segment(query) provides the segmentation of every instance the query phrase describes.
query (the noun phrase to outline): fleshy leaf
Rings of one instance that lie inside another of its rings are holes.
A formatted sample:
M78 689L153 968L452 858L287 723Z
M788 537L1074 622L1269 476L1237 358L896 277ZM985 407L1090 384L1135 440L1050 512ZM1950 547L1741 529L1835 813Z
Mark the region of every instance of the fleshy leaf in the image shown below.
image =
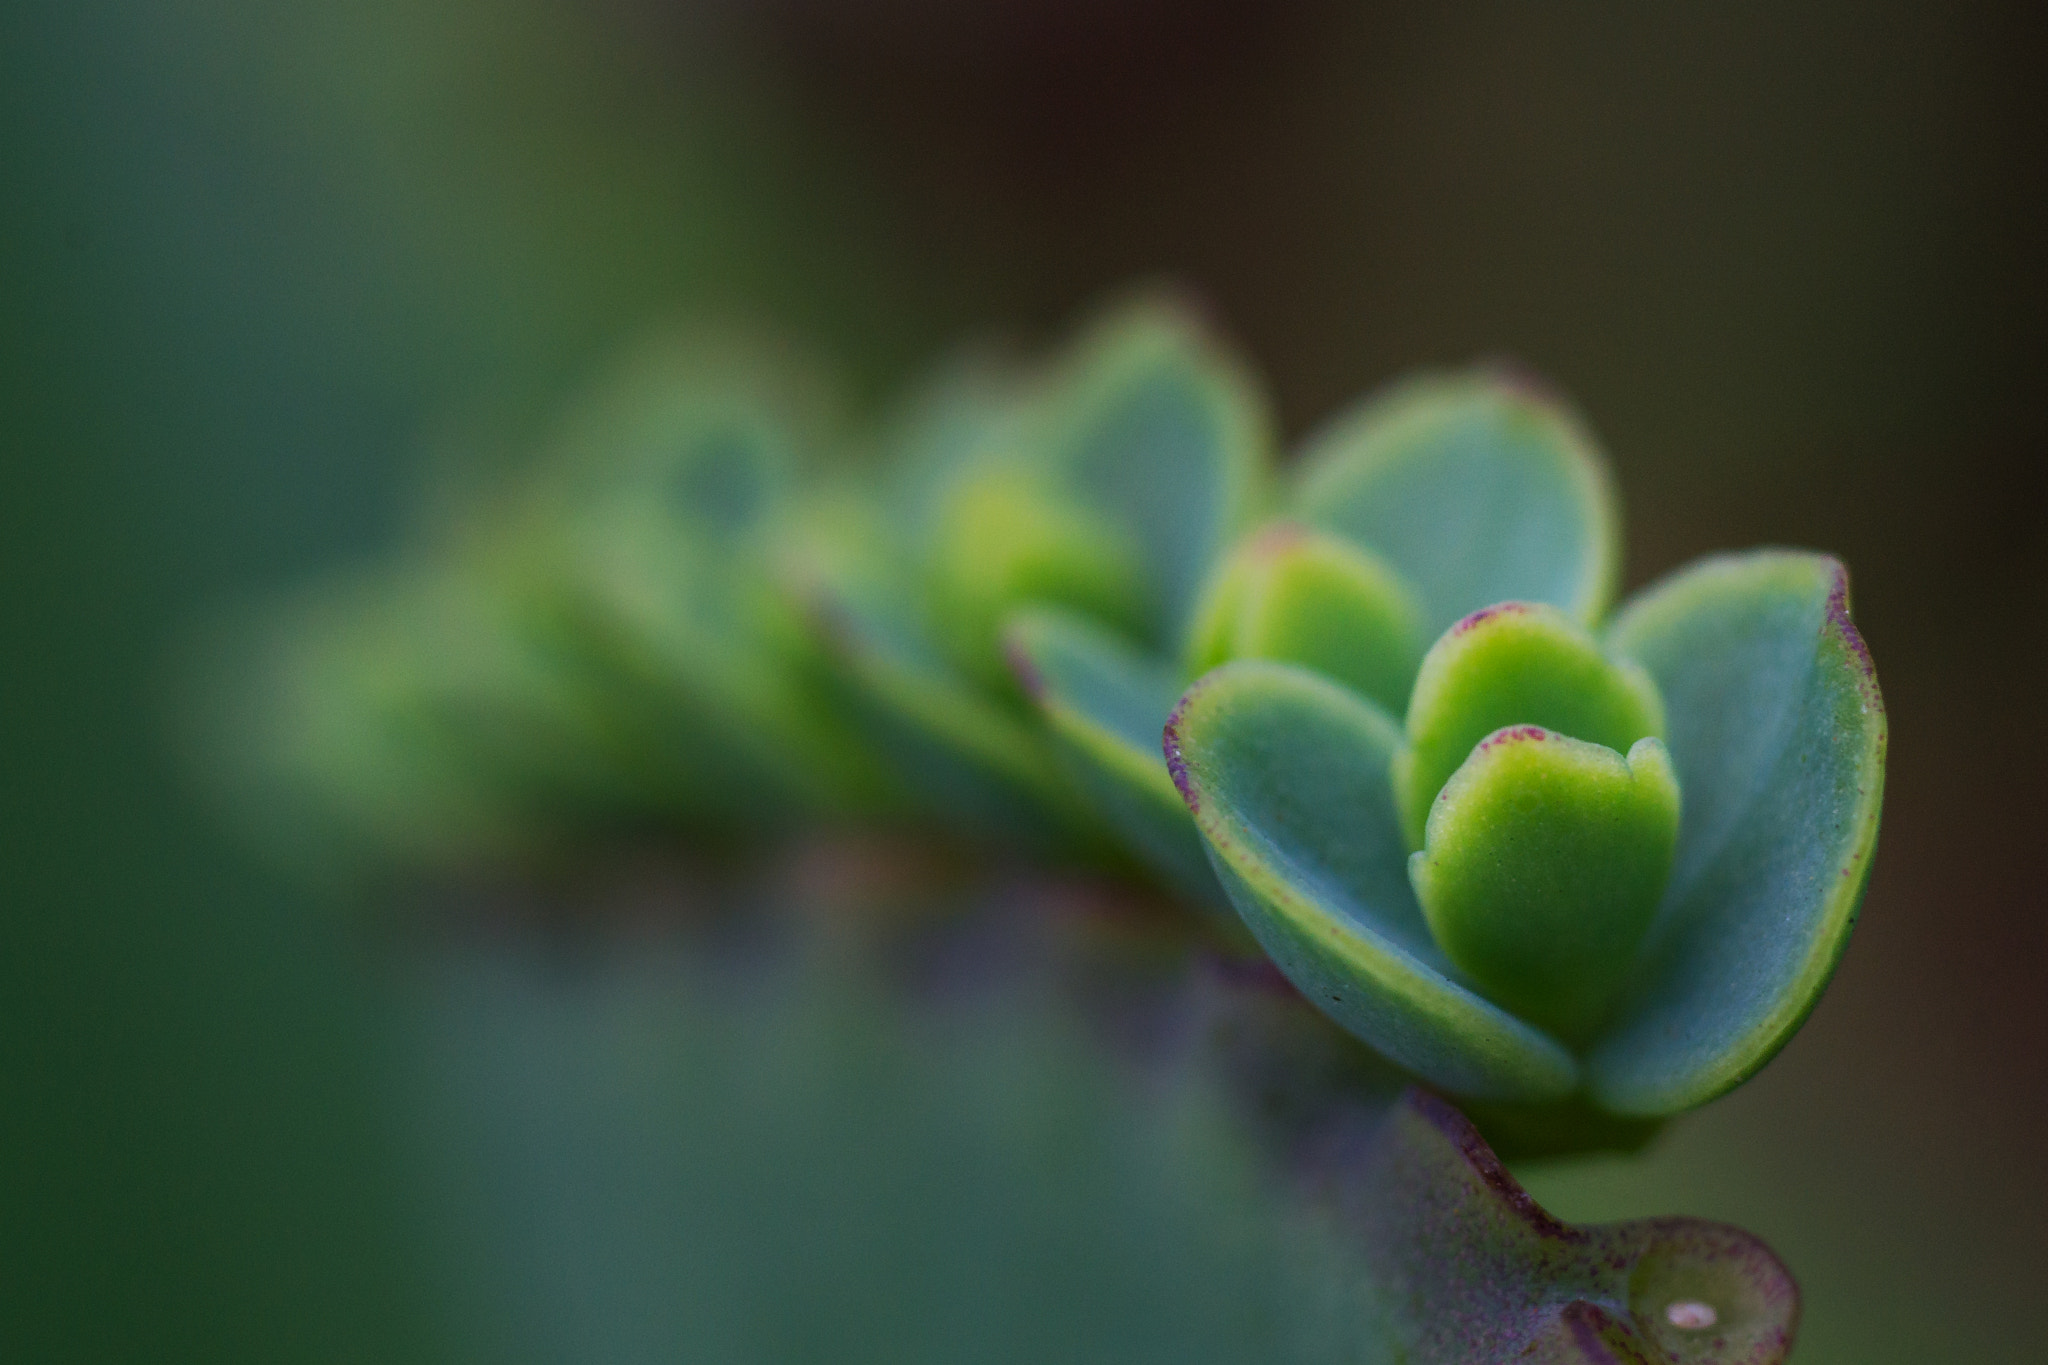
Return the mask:
M1369 1154L1361 1240L1383 1285L1400 1288L1391 1298L1392 1358L1424 1365L1492 1361L1584 1365L1767 1365L1789 1356L1799 1316L1798 1288L1780 1261L1759 1240L1735 1227L1682 1218L1663 1218L1591 1227L1569 1226L1549 1216L1513 1179L1463 1116L1435 1097L1412 1092L1392 1112Z
M1043 432L1045 467L1068 484L1077 497L1125 529L1138 548L1153 601L1153 621L1146 640L1164 653L1177 647L1196 596L1210 568L1250 521L1273 440L1264 401L1248 370L1220 347L1185 306L1155 297L1113 312L1078 342L1047 405Z
M1268 527L1239 547L1213 575L1196 612L1189 643L1190 674L1197 675L1233 658L1269 659L1307 666L1352 688L1396 715L1405 708L1421 655L1420 614L1412 595L1394 572L1372 554L1347 541L1284 521Z
M623 512L578 528L557 637L596 671L612 706L638 719L650 749L689 818L721 825L752 819L781 820L805 811L847 814L885 809L895 800L892 784L874 754L833 702L823 665L788 598L777 590L764 559L705 547L674 535L665 523Z
M1019 715L976 688L956 670L926 634L922 618L901 587L882 576L862 576L812 587L811 610L846 679L849 705L899 773L936 817L977 836L1018 841L1043 850L1070 845L1085 825L1049 745Z
M1405 849L1385 774L1400 733L1388 717L1352 692L1305 669L1245 660L1212 671L1188 691L1167 727L1166 757L1227 891L1259 942L1303 994L1348 1030L1393 1060L1454 1093L1483 1099L1537 1101L1561 1098L1577 1085L1577 1066L1558 1042L1464 986L1428 931L1407 875Z
M724 336L675 339L632 355L570 415L517 505L472 536L517 598L525 626L543 649L588 673L607 710L630 720L644 763L660 775L654 808L723 829L756 822L784 825L793 814L871 809L890 800L885 773L829 697L822 655L772 575L771 545L789 519L798 474L829 441L823 380L756 341Z
M403 657L397 668L412 689L404 721L417 737L463 755L491 784L521 803L574 819L626 811L666 776L650 760L634 720L612 712L585 662L547 645L502 566L468 561L418 568L385 605Z
M1769 1060L1810 1013L1845 947L1875 849L1883 783L1887 723L1870 656L1849 616L1847 574L1831 557L1788 551L1760 551L1703 560L1637 596L1612 628L1610 644L1648 669L1666 699L1670 755L1685 797L1672 878L1637 975L1640 987L1589 1059L1589 1083L1595 1099L1617 1113L1666 1114L1696 1106L1734 1087Z
M1165 724L1181 694L1185 680L1170 663L1143 654L1117 636L1072 613L1033 608L1015 616L1005 634L1013 667L1059 742L1077 782L1124 841L1179 892L1228 915L1232 927L1242 932L1211 870L1201 840L1167 768L1160 745Z
M1145 602L1142 572L1134 546L1115 523L1070 500L1013 464L993 465L959 482L944 501L926 570L931 591L934 624L952 659L977 682L1001 689L1009 684L999 636L1002 622L1014 608L1031 603L1065 606L1131 630L1141 627Z
M1608 657L1590 635L1558 609L1539 603L1508 602L1477 611L1459 621L1430 648L1418 673L1406 717L1406 741L1390 770L1409 848L1420 848L1432 801L1485 736L1505 727L1532 725L1624 753L1637 739L1663 733L1663 710L1654 684L1638 665Z
M868 885L778 907L784 927L735 953L728 937L679 930L650 938L641 897L632 934L593 934L576 972L564 972L546 945L510 932L417 962L397 1006L418 1025L408 1057L424 1103L412 1116L446 1199L419 1202L426 1217L459 1216L477 1246L459 1307L490 1339L545 1341L554 1359L917 1362L1324 1363L1775 1365L1791 1346L1798 1290L1769 1249L1735 1229L1681 1218L1577 1228L1548 1217L1456 1110L1399 1082L1265 971L1221 962L1146 920L996 886L940 913L905 914L901 898L930 892Z
M230 775L249 789L251 812L294 836L311 831L311 851L324 860L361 853L443 868L513 862L561 842L559 811L540 812L441 722L448 694L433 675L439 659L421 657L420 632L398 586L381 577L326 584L255 651L254 686L231 710L233 724L220 724L234 767Z
M1032 394L1041 386L1019 361L983 346L950 356L914 385L885 424L877 440L887 470L882 501L903 519L898 529L921 542L927 538L939 511L958 482L994 462L1017 459L1024 442L1024 427Z
M1680 811L1679 792L1663 745L1653 737L1638 741L1625 758L1614 750L1528 725L1498 731L1480 743L1441 791L1429 813L1425 848L1410 858L1411 878L1436 942L1496 1001L1575 1045L1583 1042L1611 1008L1658 904L1670 871Z
M1295 515L1373 550L1414 586L1423 607L1425 638L1434 637L1470 611L1499 601L1522 600L1552 603L1585 623L1595 622L1611 598L1618 557L1618 513L1604 461L1579 419L1550 394L1501 370L1459 375L1425 375L1408 381L1339 418L1309 445L1292 505Z
M702 374L682 378L658 367L624 374L576 421L523 500L524 519L489 528L499 574L517 589L529 628L543 648L581 666L612 712L630 719L648 765L661 775L655 809L723 829L754 823L785 826L792 816L867 809L890 803L889 784L877 758L830 699L824 657L773 575L772 547L795 502L792 478L808 443L798 439L798 414L759 388L776 377L772 369L731 375L721 387Z

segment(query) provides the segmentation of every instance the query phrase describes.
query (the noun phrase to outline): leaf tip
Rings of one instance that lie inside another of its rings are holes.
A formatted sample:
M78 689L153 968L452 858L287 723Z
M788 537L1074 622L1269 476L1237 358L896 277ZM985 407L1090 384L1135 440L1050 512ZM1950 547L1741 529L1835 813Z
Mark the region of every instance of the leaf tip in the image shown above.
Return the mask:
M1563 390L1547 376L1522 359L1512 356L1492 356L1481 359L1475 367L1479 375L1498 389L1528 402L1554 408L1566 408L1569 404Z
M1866 695L1866 699L1881 715L1883 708L1882 700L1877 690L1875 664L1868 646L1851 616L1849 575L1846 565L1832 556L1821 556L1832 579L1826 606L1826 629L1839 637L1859 672L1859 684Z
M1478 609L1459 619L1447 633L1452 636L1465 635L1489 621L1506 616L1517 616L1529 614L1531 603L1520 601L1506 601Z

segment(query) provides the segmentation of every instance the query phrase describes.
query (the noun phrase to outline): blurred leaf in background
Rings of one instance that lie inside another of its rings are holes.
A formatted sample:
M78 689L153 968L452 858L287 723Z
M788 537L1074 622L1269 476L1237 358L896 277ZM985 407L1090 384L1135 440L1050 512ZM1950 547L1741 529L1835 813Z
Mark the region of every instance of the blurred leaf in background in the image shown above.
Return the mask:
M2043 738L2031 715L2043 678L2042 412L2029 353L2044 320L2037 16L2019 4L1414 9L1310 3L702 4L448 0L331 10L165 0L94 0L0 11L0 553L5 555L4 1031L0 1031L0 1354L34 1360L445 1358L451 1269L415 1214L430 1170L397 1095L419 1037L394 1001L387 951L315 895L287 889L228 844L168 753L170 655L218 602L356 554L396 533L424 431L484 465L515 449L597 355L649 322L682 314L764 314L842 357L870 396L957 331L993 320L1044 327L1133 275L1174 274L1200 287L1273 380L1290 437L1392 373L1504 351L1540 366L1597 416L1631 503L1630 587L1711 546L1776 542L1825 547L1856 567L1858 616L1883 660L1894 729L1888 826L1856 945L1807 1031L1754 1084L1673 1129L1645 1158L1530 1172L1536 1195L1573 1220L1680 1211L1736 1221L1770 1240L1806 1288L1803 1362L2009 1357L2035 1334L2045 1196L2024 1180L2048 1116L2048 938L2034 865Z

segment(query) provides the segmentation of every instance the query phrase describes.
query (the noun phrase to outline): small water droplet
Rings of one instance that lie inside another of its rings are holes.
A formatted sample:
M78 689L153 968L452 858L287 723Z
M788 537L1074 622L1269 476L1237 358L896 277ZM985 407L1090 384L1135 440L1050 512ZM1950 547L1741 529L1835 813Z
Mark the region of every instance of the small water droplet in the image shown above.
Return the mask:
M1669 1304L1665 1311L1666 1320L1677 1329L1688 1331L1701 1331L1712 1327L1718 1322L1718 1314L1712 1305L1696 1300L1678 1300Z

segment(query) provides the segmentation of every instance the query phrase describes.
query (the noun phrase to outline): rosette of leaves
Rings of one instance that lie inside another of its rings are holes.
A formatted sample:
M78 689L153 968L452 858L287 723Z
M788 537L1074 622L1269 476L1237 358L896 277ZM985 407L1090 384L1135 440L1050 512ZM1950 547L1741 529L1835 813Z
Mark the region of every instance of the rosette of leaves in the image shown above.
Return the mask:
M1277 660L1312 669L1396 715L1403 711L1428 641L1468 611L1512 596L1553 604L1583 620L1596 616L1610 596L1616 556L1616 519L1606 474L1586 432L1564 407L1513 373L1491 369L1409 380L1338 419L1303 452L1265 521L1218 555L1178 630L1163 640L1137 640L1071 609L1041 603L1012 615L1009 637L1013 662L1097 811L1160 877L1187 895L1221 904L1225 897L1160 749L1161 731L1190 682L1233 658Z
M1406 689L1369 678L1400 679L1408 657L1392 647L1368 663L1258 657L1259 628L1236 625L1237 654L1189 688L1167 728L1165 754L1215 870L1256 938L1306 997L1379 1052L1463 1102L1524 1150L1625 1143L1744 1081L1782 1047L1813 1007L1844 947L1872 860L1882 787L1886 721L1869 656L1849 616L1845 570L1824 555L1770 550L1705 559L1648 588L1605 618L1615 516L1589 443L1549 401L1512 382L1484 379L1413 384L1337 427L1308 453L1296 491L1296 515L1372 555L1396 602L1433 637ZM1304 590L1284 633L1345 641L1343 617ZM1259 590L1221 579L1219 616L1258 616L1230 597Z

